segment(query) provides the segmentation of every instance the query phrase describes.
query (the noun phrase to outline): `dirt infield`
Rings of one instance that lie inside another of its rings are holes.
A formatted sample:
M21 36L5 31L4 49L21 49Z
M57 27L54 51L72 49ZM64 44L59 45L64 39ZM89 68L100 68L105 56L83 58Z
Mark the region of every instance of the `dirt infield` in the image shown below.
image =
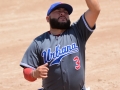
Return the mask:
M49 30L49 25L46 21L46 12L50 4L57 0L0 0L0 68L1 66L0 73L0 90L36 90L41 87L41 79L39 79L35 82L29 82L25 80L22 73L22 69L19 65L25 51L34 38L44 32ZM97 28L89 39L86 45L86 86L92 87L91 88L91 90L120 90L120 8L119 3L120 5L120 0L99 0L101 8L101 12L97 22L96 21ZM72 22L76 21L87 9L86 5L85 0L60 0L66 2L70 4L74 7L74 11L72 15L70 17Z

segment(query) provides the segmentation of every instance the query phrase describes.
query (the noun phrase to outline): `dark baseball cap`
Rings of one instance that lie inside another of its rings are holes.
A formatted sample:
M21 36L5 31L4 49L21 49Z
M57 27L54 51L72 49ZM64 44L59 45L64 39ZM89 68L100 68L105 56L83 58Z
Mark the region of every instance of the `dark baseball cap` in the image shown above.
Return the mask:
M73 10L72 6L66 3L58 2L54 3L53 3L48 10L47 15L48 17L50 13L54 10L58 8L64 8L68 11L69 15L71 14Z

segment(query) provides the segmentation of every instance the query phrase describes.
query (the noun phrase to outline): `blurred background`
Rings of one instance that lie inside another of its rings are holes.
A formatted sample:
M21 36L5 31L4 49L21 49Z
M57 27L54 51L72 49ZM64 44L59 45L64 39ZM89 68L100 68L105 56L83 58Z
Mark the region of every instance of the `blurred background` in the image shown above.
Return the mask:
M19 65L23 56L24 53L34 38L46 31L49 31L49 25L46 21L46 14L48 9L53 2L56 2L56 0L0 0L0 68L1 66L0 73L0 89L3 90L36 90L41 87L42 87L41 83L41 79L39 79L35 82L29 82L25 80L23 76L22 69ZM120 90L120 36L120 0L99 0L100 5L101 9L101 12L96 23L96 29L92 35L89 39L86 45L86 87L90 87L91 89L92 90ZM85 0L61 0L61 2L65 2L70 4L72 5L74 10L70 17L71 21L72 22L73 22L77 21L84 12L88 9Z

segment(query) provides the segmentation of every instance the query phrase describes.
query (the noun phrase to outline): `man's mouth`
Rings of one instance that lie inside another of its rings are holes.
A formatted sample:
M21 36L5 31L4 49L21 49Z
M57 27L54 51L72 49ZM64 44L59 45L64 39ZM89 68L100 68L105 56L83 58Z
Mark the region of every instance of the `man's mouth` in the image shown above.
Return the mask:
M67 20L66 17L61 16L62 17L60 17L57 19Z

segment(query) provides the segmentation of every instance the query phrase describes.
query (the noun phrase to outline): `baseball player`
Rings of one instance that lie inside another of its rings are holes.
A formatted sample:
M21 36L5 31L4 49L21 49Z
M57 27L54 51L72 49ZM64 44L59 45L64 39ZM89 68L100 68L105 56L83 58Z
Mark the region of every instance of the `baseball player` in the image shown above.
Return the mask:
M97 0L86 0L87 5L89 9L82 15L81 16L75 23L71 24L69 17L73 10L72 6L66 3L56 2L51 5L47 12L46 20L50 25L50 30L46 32L35 38L31 44L26 51L20 64L23 68L23 72L25 79L32 82L38 79L38 78L42 78L42 85L44 90L86 90L85 87L85 48L86 42L95 29L96 25L95 24L97 19L100 12L100 8Z

